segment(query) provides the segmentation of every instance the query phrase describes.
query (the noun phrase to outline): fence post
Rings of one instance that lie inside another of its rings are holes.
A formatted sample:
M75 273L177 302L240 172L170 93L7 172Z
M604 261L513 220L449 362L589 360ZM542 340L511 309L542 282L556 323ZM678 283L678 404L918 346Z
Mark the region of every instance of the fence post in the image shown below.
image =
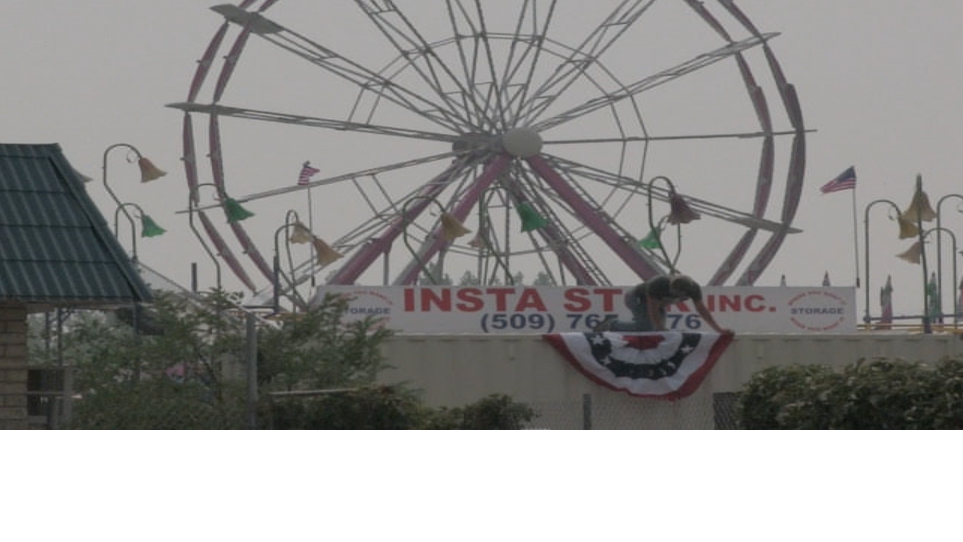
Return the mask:
M257 409L258 393L257 370L257 323L255 315L249 311L246 316L246 366L247 388L247 415L248 429L257 429Z
M582 397L583 428L585 430L592 430L592 399L591 394L585 393Z

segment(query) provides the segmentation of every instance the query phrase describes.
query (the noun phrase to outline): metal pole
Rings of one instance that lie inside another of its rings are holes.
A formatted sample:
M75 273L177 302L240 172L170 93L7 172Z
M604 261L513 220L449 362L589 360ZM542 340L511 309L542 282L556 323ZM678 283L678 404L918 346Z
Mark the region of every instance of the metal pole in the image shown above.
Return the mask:
M864 268L865 278L863 286L865 289L864 323L868 327L871 321L870 304L870 241L869 234L870 230L869 223L870 211L873 206L879 203L884 203L889 205L895 211L898 221L902 215L897 205L892 201L885 199L879 199L871 202L865 207L864 214Z
M248 429L257 429L257 411L258 393L257 370L257 321L254 313L248 312L246 315L246 361L247 395L247 419Z
M587 393L582 396L583 425L583 430L592 430L592 395Z
M858 221L857 216L858 212L856 199L855 195L856 193L855 189L851 191L852 193L852 212L853 232L854 254L855 278L856 276L855 284L858 289L860 286L859 252L858 237Z
M931 334L932 332L929 310L930 306L928 296L928 274L927 261L924 240L925 235L922 224L922 209L916 208L917 225L919 232L919 238L921 253L921 264L923 276L922 286L923 296L923 309L922 322L924 334ZM921 195L922 191L922 179L921 175L917 175L916 184L916 193ZM919 208L918 202L915 202Z
M222 278L221 267L218 258L201 236L194 223L194 218L195 208L197 204L198 196L197 192L201 186L209 185L214 187L218 192L218 196L221 197L221 193L219 187L213 183L200 183L192 189L189 195L188 210L189 226L195 236L211 259L214 264L216 272L216 287L219 292L222 288ZM196 285L193 293L197 293ZM191 265L194 265L196 274L196 263Z
M62 341L64 320L68 316L64 314L59 306L56 310L57 328L57 354L58 366L62 368L64 373L62 408L63 408L61 419L63 423L69 423L72 417L72 403L73 395L74 367L72 363L68 366L65 362L63 354L63 345Z
M956 259L957 251L957 242L955 234L949 229L938 226L927 231L924 237L935 231L938 239L940 234L944 232L950 236L953 257L952 264L952 271L955 282L958 271ZM938 299L940 304L940 323L942 323L942 318L945 313L942 309L942 304L943 298L941 285L943 284L943 276L940 258L938 260L936 272L937 282L936 299ZM954 324L958 320L957 316L958 312L958 298L954 295Z
M121 207L122 203L121 202L109 185L107 181L108 175L108 155L110 151L116 148L121 147L127 148L131 152L139 159L142 158L140 151L130 144L124 143L119 143L108 146L103 153L102 166L102 183L104 187L117 206ZM133 226L134 220L127 211L123 210L124 213Z
M937 265L938 269L942 269L942 248L941 237L943 229L942 226L942 205L946 199L957 198L963 201L963 195L957 194L948 194L943 196L938 200L936 208L936 227L937 233L936 237L937 255ZM954 292L954 307L956 307L954 314L954 324L958 323L958 297L957 292ZM940 279L938 285L938 291L941 301L943 298L943 280ZM954 249L953 256L955 266L957 254L956 249ZM956 284L956 273L954 273L954 287Z

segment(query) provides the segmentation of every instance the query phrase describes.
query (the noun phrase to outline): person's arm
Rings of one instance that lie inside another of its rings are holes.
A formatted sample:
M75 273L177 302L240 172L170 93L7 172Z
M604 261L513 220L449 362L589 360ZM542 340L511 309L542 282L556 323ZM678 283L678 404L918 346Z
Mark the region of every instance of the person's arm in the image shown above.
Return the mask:
M666 331L664 316L664 312L662 309L663 304L659 299L647 293L647 301L646 305L650 322L652 322L655 331Z
M695 308L704 321L714 330L718 333L723 334L731 334L734 332L730 329L720 327L714 318L711 312L710 312L702 301L694 301Z

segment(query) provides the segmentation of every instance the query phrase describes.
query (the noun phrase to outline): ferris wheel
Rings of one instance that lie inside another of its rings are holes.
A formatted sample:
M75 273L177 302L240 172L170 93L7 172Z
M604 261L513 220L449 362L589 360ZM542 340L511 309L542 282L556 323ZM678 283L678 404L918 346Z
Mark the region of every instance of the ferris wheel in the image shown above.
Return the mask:
M571 0L436 1L368 0L322 2L245 0L211 8L224 19L199 61L185 101L168 105L183 112L184 162L192 209L221 260L253 292L277 287L279 255L291 288L308 280L331 284L424 284L470 276L479 283L510 283L520 275L543 284L627 285L676 267L665 254L641 241L650 233L649 208L661 216L677 194L702 218L680 227L680 235L662 235L662 246L676 241L677 267L709 284L754 284L791 232L803 182L806 134L798 98L769 45L778 34L761 32L732 0L601 0L590 3ZM310 230L314 248L293 257L288 235L295 224L300 233ZM255 215L247 220L221 220L216 212L243 203ZM211 184L213 200L205 203L204 184Z

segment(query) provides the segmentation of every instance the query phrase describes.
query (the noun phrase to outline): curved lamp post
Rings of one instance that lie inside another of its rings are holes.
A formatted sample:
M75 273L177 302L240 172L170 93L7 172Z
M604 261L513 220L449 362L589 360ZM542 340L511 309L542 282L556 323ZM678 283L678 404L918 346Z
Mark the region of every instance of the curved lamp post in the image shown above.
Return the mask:
M295 230L290 236L285 238L289 264L293 276L293 263L290 250L290 243L294 242L291 237L298 236L298 242L304 242L300 240L304 234L299 230L304 228L295 210L288 210L285 216L285 221L283 225L276 229L274 236L273 275L273 297L274 313L280 313L280 278L281 274L280 265L280 234L283 232L293 228ZM299 294L289 278L288 282L295 298L299 298ZM307 235L310 237L310 231ZM292 223L292 216L294 220Z
M492 225L491 218L488 212L491 200L495 193L494 191L489 191L485 198L479 198L479 225L477 234L468 244L468 245L481 251L485 251L495 258L496 267L500 267L504 271L506 283L510 285L515 285L514 279L507 264L503 259L496 247L492 246L490 237ZM482 278L483 276L481 262L479 259L479 279L483 284ZM484 273L487 275L487 265Z
M141 225L141 237L155 237L163 234L167 231L158 225L150 216L144 213L142 208L138 205L133 203L121 203L115 211L114 224L114 234L118 237L119 225L119 218L121 211L125 214L129 220L131 225L132 249L132 261L137 262L136 227L135 229L133 219L126 210L126 207L132 207L136 209L139 214Z
M893 201L886 199L878 199L868 203L864 209L864 266L865 270L864 285L865 297L864 318L864 322L867 326L871 323L870 308L870 230L869 224L870 211L873 207L879 204L888 204L896 214L896 219L900 228L899 239L911 238L919 234L916 226L904 218L902 213L897 205Z
M945 200L956 198L963 202L963 195L957 194L948 194L943 196L938 200L936 208L936 226L937 268L942 270L942 216L941 207ZM942 279L938 284L939 295L942 297ZM963 207L958 205L957 211L963 214ZM957 252L954 249L954 264ZM957 276L954 273L954 282ZM955 313L954 322L957 318Z
M323 267L343 257L343 255L314 234L301 221L296 211L290 209L286 214L284 224L275 231L274 240L273 278L274 300L274 312L280 312L280 235L282 231L290 230L290 234L286 237L287 257L290 276L287 282L294 294L294 302L303 308L306 304L296 289L296 283L293 278L295 274L295 268L290 248L290 243L301 244L311 244L314 257L312 268L316 264Z
M420 199L424 199L436 205L439 209L441 213L440 219L442 227L442 231L445 238L449 242L470 232L459 220L445 210L441 203L432 197L419 195L406 200L402 207L403 232L403 241L406 247L412 255L421 270L428 278L431 284L438 284L437 280L431 272L425 265L423 261L415 249L411 245L408 232L408 227L411 223L409 216L408 207L412 202Z
M107 147L103 153L102 162L102 183L108 193L118 207L122 206L122 203L108 184L108 156L113 149L124 148L128 150L128 156L127 161L132 162L136 161L139 167L141 175L141 183L150 182L166 175L166 172L158 168L148 159L143 156L137 148L132 145L125 143L117 143ZM126 217L133 223L132 217L124 210Z
M656 246L661 251L670 275L677 273L676 264L681 253L682 246L681 241L681 224L687 224L702 217L689 206L682 196L678 194L672 181L664 176L656 176L649 181L647 188L649 235L640 242ZM663 181L669 186L669 194L670 214L659 221L658 226L654 220L653 207L653 187L657 181ZM677 251L674 259L669 257L661 238L663 222L677 227Z

